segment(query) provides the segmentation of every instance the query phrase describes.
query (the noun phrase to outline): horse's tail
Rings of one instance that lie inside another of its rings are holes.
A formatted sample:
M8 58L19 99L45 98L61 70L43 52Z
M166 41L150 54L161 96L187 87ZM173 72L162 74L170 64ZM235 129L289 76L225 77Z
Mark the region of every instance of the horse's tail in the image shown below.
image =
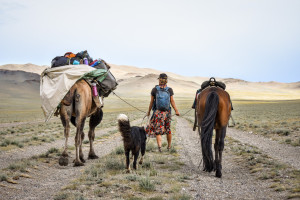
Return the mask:
M210 172L213 170L214 166L213 162L212 145L212 138L216 115L218 110L219 98L218 94L217 93L213 91L213 92L209 93L206 99L204 116L201 125L201 141L202 151L203 157L204 171L208 171Z
M118 117L118 123L119 131L120 131L122 136L125 143L127 143L131 141L131 130L130 123L128 117L124 114L120 114Z

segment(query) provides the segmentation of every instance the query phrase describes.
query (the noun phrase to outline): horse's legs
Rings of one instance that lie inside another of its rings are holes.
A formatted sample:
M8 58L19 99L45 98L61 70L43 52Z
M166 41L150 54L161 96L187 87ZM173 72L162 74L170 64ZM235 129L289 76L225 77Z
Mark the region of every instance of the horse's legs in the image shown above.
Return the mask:
M222 167L222 154L224 147L224 141L226 134L226 126L225 126L223 127L222 127L220 132L221 132L218 148L219 158L219 162L217 163L216 170L216 177L222 178L220 177L222 177L222 171L221 173Z
M197 116L196 109L195 107L194 118L194 122L193 131L195 131L197 127L197 123L198 121Z
M95 128L101 121L103 116L103 112L102 109L98 109L90 118L89 126L90 128L88 135L90 144L90 149L88 157L90 159L95 159L99 158L95 153L93 145L93 142L95 138Z
M82 145L82 141L81 141L83 130L84 124L86 119L81 116L77 116L79 117L76 117L76 132L75 141L76 155L74 163L74 166L81 166L85 165L81 162L80 157L80 153Z
M219 163L220 165L219 154L219 149L220 141L221 133L221 129L216 129L216 134L214 147L215 153L215 159L214 166L214 170L217 170Z

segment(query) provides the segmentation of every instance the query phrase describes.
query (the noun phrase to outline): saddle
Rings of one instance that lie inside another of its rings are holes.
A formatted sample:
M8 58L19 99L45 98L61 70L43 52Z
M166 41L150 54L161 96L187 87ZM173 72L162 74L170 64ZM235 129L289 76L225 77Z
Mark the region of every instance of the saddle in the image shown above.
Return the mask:
M204 81L201 86L201 90L202 90L210 86L213 86L223 88L221 89L225 90L226 86L223 82L217 81L216 81L214 77L212 77L208 80L210 81Z

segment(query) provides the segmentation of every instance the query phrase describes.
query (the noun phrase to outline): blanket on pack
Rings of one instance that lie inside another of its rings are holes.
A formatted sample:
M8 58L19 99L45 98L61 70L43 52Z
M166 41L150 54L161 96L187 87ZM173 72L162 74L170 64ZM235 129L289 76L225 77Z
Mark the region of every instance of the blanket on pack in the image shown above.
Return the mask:
M103 69L96 69L87 65L67 65L62 67L52 68L48 68L43 71L41 75L40 86L40 95L42 103L42 109L44 113L45 117L45 123L49 120L64 97L73 85L79 80L83 78L86 79L92 79L97 77L97 81L103 81L107 75L107 70Z

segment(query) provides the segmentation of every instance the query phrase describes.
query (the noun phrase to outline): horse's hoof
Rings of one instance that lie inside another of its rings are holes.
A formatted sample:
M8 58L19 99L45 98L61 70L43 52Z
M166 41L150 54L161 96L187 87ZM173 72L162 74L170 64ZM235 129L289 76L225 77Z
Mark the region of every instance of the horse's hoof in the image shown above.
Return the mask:
M68 164L68 158L64 157L60 157L59 160L59 165L62 166L67 166Z
M98 155L92 154L88 156L88 159L98 159L100 157L96 156Z
M75 161L73 166L76 167L80 166L84 166L84 164L80 161Z
M140 159L139 164L142 165L143 163L142 159L141 161Z
M217 170L216 173L216 177L221 178L222 176L222 175L221 171Z

